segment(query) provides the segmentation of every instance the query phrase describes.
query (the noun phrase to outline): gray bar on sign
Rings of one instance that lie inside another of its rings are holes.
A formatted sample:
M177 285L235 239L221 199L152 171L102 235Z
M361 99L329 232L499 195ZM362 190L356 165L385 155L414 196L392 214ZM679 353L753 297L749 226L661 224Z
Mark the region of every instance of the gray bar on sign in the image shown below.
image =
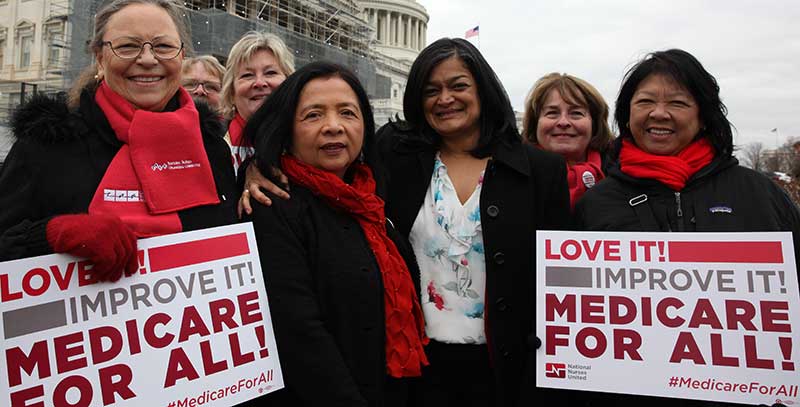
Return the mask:
M592 288L592 267L576 267L554 266L545 267L546 277L545 285L555 287L577 287Z
M55 301L9 311L3 312L3 326L6 340L12 338L49 329L67 325L66 305L64 300Z

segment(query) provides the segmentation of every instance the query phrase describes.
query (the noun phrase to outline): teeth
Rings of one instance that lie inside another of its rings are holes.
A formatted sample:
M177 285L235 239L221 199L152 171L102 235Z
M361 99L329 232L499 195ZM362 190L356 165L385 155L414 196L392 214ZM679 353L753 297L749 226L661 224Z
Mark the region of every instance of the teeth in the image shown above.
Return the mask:
M153 82L157 81L161 79L161 77L134 77L132 78L134 81L143 82Z
M656 129L650 129L649 132L655 134L670 134L674 132L672 130Z

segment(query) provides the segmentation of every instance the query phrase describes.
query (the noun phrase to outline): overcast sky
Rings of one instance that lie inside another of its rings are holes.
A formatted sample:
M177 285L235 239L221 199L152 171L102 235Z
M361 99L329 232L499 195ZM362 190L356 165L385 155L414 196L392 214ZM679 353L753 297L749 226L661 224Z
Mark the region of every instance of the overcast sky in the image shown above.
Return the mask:
M692 53L719 82L722 98L729 111L728 118L736 127L735 143L740 146L759 140L769 149L776 145L776 133L769 131L775 127L781 144L789 137L800 138L800 0L585 0L538 1L533 0L416 0L427 8L430 18L427 34L428 44L441 37L463 37L468 29L480 24L480 37L473 40L500 77L516 110L522 111L524 97L537 78L554 71L565 72L587 80L600 90L612 110L623 74L636 61L650 51L677 47Z

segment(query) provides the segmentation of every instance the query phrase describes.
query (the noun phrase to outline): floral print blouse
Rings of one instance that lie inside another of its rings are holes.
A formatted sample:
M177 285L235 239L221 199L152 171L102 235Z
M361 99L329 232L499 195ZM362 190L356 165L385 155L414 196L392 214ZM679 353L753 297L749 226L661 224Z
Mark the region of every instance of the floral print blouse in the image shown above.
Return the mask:
M410 231L410 241L420 267L421 302L425 318L427 337L440 342L462 344L485 344L484 322L485 274L485 265L479 203L483 180L483 172L477 186L467 201L462 205L447 172L447 168L437 153L431 182L423 204Z

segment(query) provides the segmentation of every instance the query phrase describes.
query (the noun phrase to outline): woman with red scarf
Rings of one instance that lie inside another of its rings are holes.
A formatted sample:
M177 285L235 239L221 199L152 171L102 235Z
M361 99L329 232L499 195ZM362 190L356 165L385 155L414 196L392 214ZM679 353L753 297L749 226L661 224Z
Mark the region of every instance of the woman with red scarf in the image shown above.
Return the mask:
M105 5L96 13L94 37L90 44L96 61L77 82L69 100L38 95L17 111L11 123L16 140L0 176L0 261L54 253L67 253L88 258L94 263L93 276L100 280L117 280L125 270L132 272L137 270L136 239L233 223L236 219L235 206L237 196L229 152L222 137L223 129L214 112L204 105L196 105L187 91L180 86L181 65L185 47L191 43L179 8L169 0L117 0Z
M413 254L384 213L384 185L375 150L374 121L366 93L354 75L345 68L328 63L319 62L306 65L289 77L252 117L244 135L255 145L257 163L263 174L274 174L269 169L278 167L288 179L293 199L273 199L271 208L255 202L251 218L254 225L267 287L286 388L266 397L275 405L300 406L336 405L341 406L407 406L409 379L420 375L427 360L424 350L424 322L412 275L418 276Z
M551 73L537 80L526 99L523 123L523 136L529 142L545 150L562 155L567 163L567 178L570 194L570 202L572 209L580 197L590 188L605 177L602 168L602 158L613 138L607 122L609 111L607 104L598 91L588 82L568 74Z
M695 57L682 50L673 49L650 54L626 74L615 106L615 120L622 134L615 142L607 179L587 192L576 206L577 223L583 230L598 231L724 232L789 231L793 233L796 259L800 245L800 213L786 194L764 175L740 166L733 156L732 128L726 117L726 108L720 99L718 84ZM584 394L586 405L651 405L690 406L711 404L699 401L649 397L593 394Z

